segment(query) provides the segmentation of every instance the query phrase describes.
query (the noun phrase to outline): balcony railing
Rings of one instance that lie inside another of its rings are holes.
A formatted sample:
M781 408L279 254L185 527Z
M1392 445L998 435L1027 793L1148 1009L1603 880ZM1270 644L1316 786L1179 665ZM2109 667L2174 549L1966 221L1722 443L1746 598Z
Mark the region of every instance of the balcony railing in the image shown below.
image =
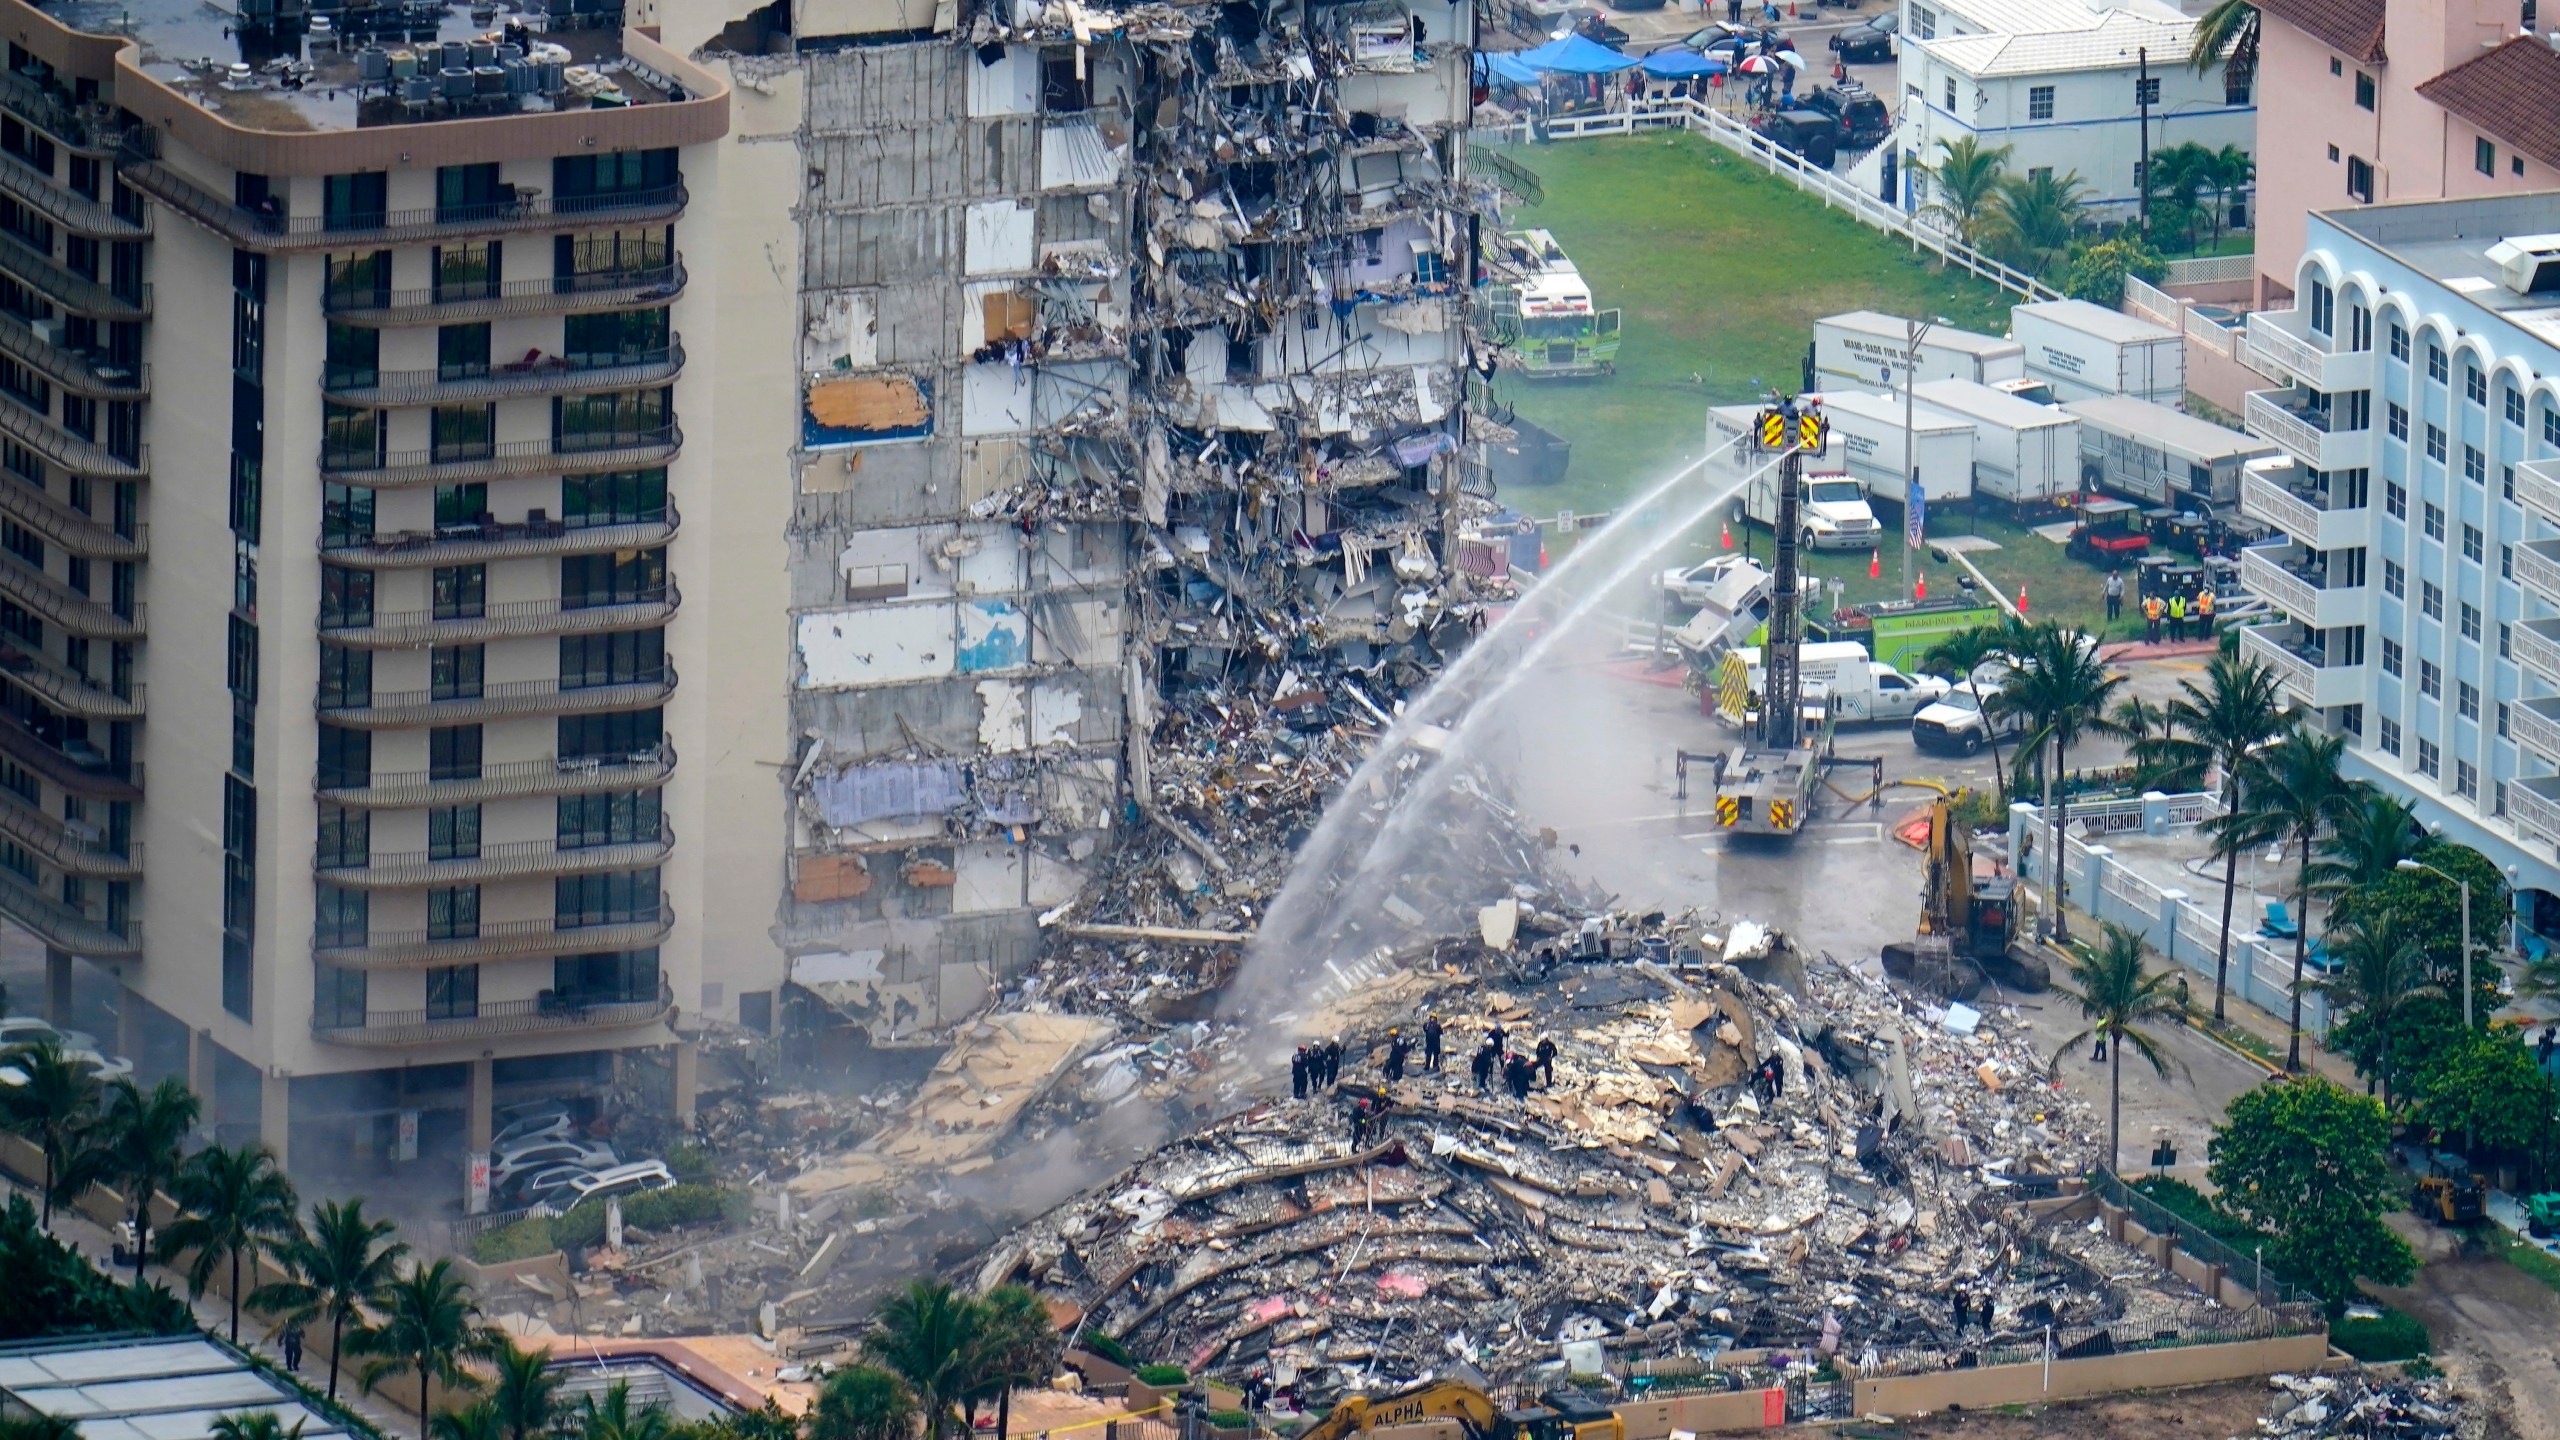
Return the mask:
M329 480L377 488L455 484L511 478L581 475L664 465L680 451L684 439L680 427L670 426L609 437L587 437L567 445L550 439L504 443L473 448L453 447L355 455L323 450L319 466Z
M659 678L628 683L565 688L556 680L533 680L484 684L476 695L442 694L429 690L376 693L362 705L321 699L315 708L331 723L365 729L386 729L453 724L526 715L572 715L641 708L664 703L674 692L678 677L669 663Z
M48 815L11 792L0 792L0 832L68 872L86 877L137 878L142 874L142 846L140 840L130 840L122 852L111 847L102 833Z
M36 485L13 476L0 476L0 511L52 543L72 553L97 559L130 560L142 559L148 551L148 524L136 523L132 536L121 535L111 526L77 510Z
M110 607L72 589L68 585L21 559L14 552L0 550L0 592L5 592L34 613L76 635L102 639L137 640L145 634L145 607L137 601L130 616L120 614Z
M671 302L681 295L689 279L680 256L673 265L645 270L598 272L519 281L475 284L467 283L401 291L336 289L324 292L324 308L334 316L353 323L374 325L447 324L483 319L641 307Z
M2520 746L2535 752L2551 762L2560 763L2560 696L2520 699L2509 707L2509 732Z
M75 955L98 959L138 959L143 954L143 928L139 919L128 919L119 927L61 903L13 871L0 866L0 915L18 923L47 945Z
M2516 545L2512 552L2513 577L2528 592L2547 603L2560 605L2560 539L2547 539Z
M629 362L599 365L576 364L554 355L491 365L480 373L462 373L442 368L404 371L352 370L324 373L323 389L334 399L351 404L376 406L437 405L528 396L580 394L665 384L682 371L686 355L680 341Z
M670 543L679 529L681 516L670 502L659 519L614 524L569 526L556 519L444 525L433 531L407 531L375 535L369 542L335 543L324 533L319 547L333 564L370 569L421 568L508 559L653 548Z
M69 148L99 153L110 153L116 148L118 132L112 128L112 108L94 103L85 113L68 94L15 70L0 69L0 104L50 134Z
M2511 655L2519 664L2536 673L2545 683L2560 685L2560 617L2517 622L2509 630Z
M2301 391L2250 391L2246 398L2244 423L2249 433L2279 446L2311 468L2325 471L2370 466L2374 449L2372 429L2350 431L2332 430L2330 417L2302 404Z
M2325 651L2313 640L2285 635L2290 626L2249 626L2240 628L2242 654L2273 669L2287 690L2305 705L2322 708L2363 702L2365 665L2330 665Z
M657 915L625 923L564 928L554 917L479 925L475 934L464 936L440 934L423 929L348 937L314 933L314 958L333 965L373 968L429 967L511 958L633 949L658 944L673 928L672 907L662 903Z
M2297 382L2313 390L2328 392L2371 386L2376 362L2373 351L2332 351L2308 333L2306 316L2297 310L2251 313L2246 320L2246 339L2253 367L2278 379Z
M129 369L117 366L101 352L84 352L53 343L16 315L0 311L0 352L33 366L61 387L79 394L115 398L131 398L149 393L151 368L146 364Z
M556 598L486 604L479 614L441 618L432 611L378 612L363 624L319 624L320 633L336 643L367 648L400 648L468 643L490 639L593 633L645 628L664 624L676 613L682 597L671 580L659 595L612 603L571 606Z
M139 720L145 714L145 688L139 681L129 684L129 695L119 695L85 675L76 674L43 654L0 644L0 671L25 689L41 697L68 715L94 720Z
M400 1046L483 1039L502 1035L584 1029L629 1028L653 1023L670 1015L674 1008L671 990L662 980L656 998L636 1001L591 1001L545 992L537 999L480 1004L469 1016L436 1015L426 1010L367 1013L360 1022L315 1014L312 1024L313 1036L324 1043L354 1046Z
M2253 546L2242 552L2239 579L2243 587L2299 622L2319 630L2360 623L2369 589L2364 585L2344 586L2332 583L2324 558L2287 543Z
M2249 461L2241 476L2240 503L2243 515L2269 523L2303 545L2320 550L2348 548L2370 543L2371 525L2369 508L2335 503L2340 497L2337 491L2313 482L2313 473L2289 458Z
M148 209L139 210L136 220L119 215L105 203L82 196L8 152L0 150L0 190L5 190L67 231L84 236L123 240L143 239L151 233Z
M142 799L145 769L139 760L120 765L84 742L56 742L45 739L16 718L0 712L0 753L28 768L46 780L84 798L135 801ZM19 676L0 670L0 676L18 684Z
M2560 526L2560 458L2517 463L2514 469L2514 481L2517 500L2547 523Z
M478 774L465 778L443 777L432 771L395 772L371 775L362 785L319 784L315 788L322 799L352 808L416 808L462 804L516 797L570 795L622 789L650 788L664 783L677 763L673 744L664 741L656 748L616 759L594 758L564 761L555 757L482 765Z
M38 251L8 231L0 229L0 270L15 274L54 302L76 313L104 319L138 320L148 318L153 308L153 287L148 283L116 288L76 274L44 252Z
M0 403L0 430L67 471L111 479L140 480L149 474L149 446L137 446L134 460L125 459L101 445L76 438L50 421L14 403Z
M119 171L130 185L251 249L350 249L528 230L555 230L568 226L601 227L678 218L689 198L681 183L605 196L543 198L522 190L490 202L423 209L292 216L275 207L252 209L236 204L156 160L155 139L148 130L131 131Z
M2509 814L2519 829L2547 844L2560 842L2560 776L2545 776L2508 781L2506 795Z
M440 857L428 851L370 855L361 865L315 865L315 872L333 884L364 888L393 888L448 885L529 876L551 876L644 868L662 863L675 843L671 826L662 822L655 840L564 849L553 839L483 844L476 854Z

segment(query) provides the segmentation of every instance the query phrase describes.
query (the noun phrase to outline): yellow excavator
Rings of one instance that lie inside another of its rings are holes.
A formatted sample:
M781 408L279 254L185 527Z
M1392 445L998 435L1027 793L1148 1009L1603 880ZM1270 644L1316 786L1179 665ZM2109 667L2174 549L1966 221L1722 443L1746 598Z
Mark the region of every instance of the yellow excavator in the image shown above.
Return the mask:
M1569 1390L1552 1390L1541 1396L1542 1404L1515 1410L1503 1410L1485 1392L1460 1380L1430 1380L1381 1397L1350 1396L1296 1440L1346 1440L1380 1430L1416 1425L1444 1419L1458 1421L1471 1440L1625 1440L1624 1422L1613 1410Z
M2044 961L2016 948L2019 919L2015 877L2001 872L1977 873L1970 830L1963 824L1952 798L1941 797L1930 804L1924 854L1924 885L1919 936L1911 945L1885 945L1883 963L1888 974L1951 1000L1971 1000L1987 977L2015 990L2042 991L2051 983Z

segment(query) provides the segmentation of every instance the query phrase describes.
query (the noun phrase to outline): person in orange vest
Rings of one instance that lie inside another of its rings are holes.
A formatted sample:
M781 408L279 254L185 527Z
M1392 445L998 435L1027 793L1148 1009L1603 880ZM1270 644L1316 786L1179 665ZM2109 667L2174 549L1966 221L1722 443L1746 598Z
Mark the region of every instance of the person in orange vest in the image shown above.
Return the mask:
M2162 624L2165 606L2157 594L2144 597L2141 605L2146 627L2146 642L2156 644L2162 639Z
M2212 639L2216 597L2209 584L2201 584L2195 600L2194 613L2197 618L2196 630L2198 639Z

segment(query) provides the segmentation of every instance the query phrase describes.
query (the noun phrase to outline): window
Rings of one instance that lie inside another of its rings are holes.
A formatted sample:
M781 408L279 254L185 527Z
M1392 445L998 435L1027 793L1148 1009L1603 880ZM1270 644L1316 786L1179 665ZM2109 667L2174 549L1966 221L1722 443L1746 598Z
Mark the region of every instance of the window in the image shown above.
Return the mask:
M379 346L381 332L374 328L329 322L325 336L324 385L330 389L342 389L375 385L379 378Z
M479 967L475 964L430 968L426 974L426 1016L429 1020L470 1018L477 1015Z
M484 694L485 647L478 645L436 648L431 651L431 697L438 701L479 698Z
M368 936L369 892L321 883L315 887L315 926L319 942L323 947L340 948L364 945Z
M2388 718L2384 718L2379 721L2377 729L2377 741L2380 749L2389 754L2398 755L2402 750L2401 728L2397 722Z
M2525 422L2525 405L2523 393L2510 383L2501 386L2504 418L2506 423L2521 428Z
M2405 521L2407 517L2407 493L2406 488L2396 482L2386 481L2385 488L2385 511L2393 518Z
M452 223L484 219L498 213L505 190L500 181L500 166L494 162L439 167L437 174L437 217L440 222Z
M494 455L495 404L435 407L431 412L432 459L440 463L486 458Z
M430 253L435 299L441 303L494 298L500 293L501 247L498 242L433 247Z
M666 592L665 552L662 548L595 555L570 556L561 558L561 602L564 609L588 608L603 605L642 603L663 599Z
M321 964L316 967L313 1025L323 1029L360 1029L365 1025L367 1009L367 973L362 970Z
M558 156L553 160L554 206L559 213L610 209L671 199L678 182L676 153L672 148L601 155Z
M1914 5L1911 9L1914 31L1918 38L1925 40L1934 38L1937 17L1934 11L1924 6Z
M2498 653L2501 659L2510 658L2511 626L2503 621L2499 628Z
M2416 745L2416 767L2420 774L2430 777L2438 776L2440 768L2440 751L2435 743L2421 738Z
M470 939L480 935L480 888L475 885L442 888L428 892L428 938L437 940Z
M2466 361L2465 370L2465 394L2471 403L2486 406L2488 398L2487 374L2474 363Z
M2405 362L2409 359L2409 334L2406 328L2394 319L2388 323L2388 341L2389 353L2393 359Z
M441 327L438 332L438 379L444 381L482 377L489 374L491 366L491 326L485 322Z
M2388 434L2395 440L2406 441L2409 433L2409 413L2406 408L2395 402L2386 402L2386 419Z
M342 549L371 544L374 536L376 492L371 488L324 483L323 528L323 549Z
M2482 613L2479 608L2467 602L2462 602L2458 605L2460 629L2463 639L2474 641L2480 640L2482 630Z
M2442 669L2438 664L2432 660L2420 659L2419 664L2419 687L2422 695L2432 698L2440 698Z
M2250 103L2252 91L2252 74L2249 66L2241 65L2227 65L2224 72L2225 104L2231 106L2244 106Z
M324 183L324 227L331 230L381 228L387 219L387 173L382 171L327 176Z
M2361 304L2350 304L2350 351L2358 353L2369 352L2372 348L2373 333L2371 311Z
M2335 296L2331 287L2319 280L2313 279L2307 282L2306 294L2308 327L2314 334L2329 335L2334 329Z
M318 726L317 785L320 789L362 788L370 783L370 732L326 724Z
M659 442L667 434L671 392L662 389L555 398L554 402L554 444L557 451L573 452Z
M2384 673L2396 676L2403 674L2403 648L2398 641L2385 637L2381 644L2381 662Z
M2346 192L2349 197L2363 203L2371 203L2374 198L2374 168L2370 162L2358 156L2349 156L2346 163ZM2338 156L2334 145L2331 149L2332 160Z
M2137 78L2135 102L2138 106L2155 106L2160 103L2161 85L2160 77L2154 76Z
M562 521L568 529L662 521L667 513L667 471L661 469L566 477L562 481Z
M486 614L486 566L482 564L439 567L433 570L432 585L433 617L438 620L480 618Z
M559 877L555 882L555 926L566 929L657 920L660 911L659 873L655 868L628 872Z
M2467 682L2457 682L2457 709L2461 718L2475 720L2479 718L2480 694L2477 687Z
M559 849L568 850L619 844L644 844L656 841L660 833L660 791L648 790L563 796L557 802L556 842Z
M649 683L661 680L665 672L664 635L662 628L609 634L563 636L559 642L559 685L563 691L604 686Z
M430 732L430 780L467 780L481 778L482 728L476 725L433 728Z
M325 710L367 707L371 703L372 651L322 643L320 648L319 707Z
M2484 559L2485 547L2484 533L2479 527L2465 523L2462 527L2462 551L2465 559L2479 564Z
M481 806L474 804L431 809L428 814L429 858L433 860L447 860L477 857L481 852Z
M640 1003L657 999L659 990L658 950L650 949L556 957L553 990L559 1001L573 1006Z
M2427 345L2427 371L2429 379L2441 382L2449 378L2449 364L2447 354L2443 348L2431 339Z
M369 861L369 828L370 812L323 802L319 807L319 818L316 835L316 867L324 869L363 867Z
M2497 158L2496 145L2486 137L2475 137L2474 168L2482 175L2495 177Z
M2442 620L2444 611L2444 590L2432 582L2421 581L2421 609L2426 618L2433 620Z
M2476 798L2478 790L2478 771L2472 763L2458 760L2456 764L2454 788L2457 795L2464 798Z
M2501 579L2513 579L2513 546L2502 543L2501 548Z
M557 722L557 755L561 761L597 760L620 761L637 757L656 758L663 742L663 712L653 707L645 710L562 717Z
M569 316L564 323L563 355L573 366L590 367L651 363L667 357L670 344L669 310L657 309Z
M575 236L562 235L555 238L555 289L565 292L629 283L631 277L666 271L672 267L672 229L668 228L596 232Z
M257 627L234 614L229 618L226 669L227 686L236 697L254 703L259 695L260 661L259 633Z
M2395 598L2403 598L2405 594L2405 568L2396 562L2387 559L2383 560L2383 587L2386 594Z
M352 628L371 625L373 617L374 573L370 571L323 564L321 602L319 623L322 628Z
M2034 120L2049 120L2053 119L2056 87L2051 85L2029 87L2029 119Z
M2425 426L2425 450L2428 460L2443 461L2447 455L2447 434L2440 426L2430 423Z
M2544 412L2542 419L2542 430L2545 442L2560 447L2560 410L2549 410Z
M2354 92L2357 106L2368 111L2375 111L2377 104L2377 87L2374 77L2360 70L2355 77ZM2337 61L2332 60L2332 73L2337 74L2339 69Z
M1955 110L1957 103L1957 80L1951 75L1944 78L1943 86L1944 108L1950 112Z
M2423 527L2426 537L2432 540L2441 541L2445 538L2446 518L2444 509L2431 503L2423 504Z
M2463 468L2466 479L2474 483L2485 484L2485 474L2486 468L2485 453L2478 448L2465 443L2464 447Z
M387 306L390 297L391 255L387 250L349 255L326 256L324 276L324 307L331 310Z
M439 532L450 526L477 527L488 515L488 486L482 483L439 486L435 490L434 519Z

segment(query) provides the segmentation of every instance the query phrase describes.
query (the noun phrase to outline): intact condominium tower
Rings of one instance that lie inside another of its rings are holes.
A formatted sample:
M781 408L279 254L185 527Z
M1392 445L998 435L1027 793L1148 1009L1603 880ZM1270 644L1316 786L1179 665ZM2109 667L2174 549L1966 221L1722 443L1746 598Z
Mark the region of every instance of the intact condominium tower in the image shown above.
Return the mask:
M322 1157L414 1153L416 1112L446 1116L439 1148L484 1149L493 1097L613 1076L623 1051L653 1050L678 1112L690 1105L691 1061L670 1024L697 1006L734 1019L741 996L703 959L709 855L755 883L739 930L764 949L782 844L773 778L718 786L688 770L779 759L780 597L730 582L772 618L713 647L696 610L724 523L742 523L713 468L709 359L719 338L707 227L731 102L726 82L625 27L617 0L557 0L533 15L458 6L253 0L229 17L193 0L0 4L11 52L0 95L0 793L0 911L43 940L57 1003L84 962L118 981L115 1050L183 1059L211 1117ZM750 742L714 701L721 691L776 694ZM779 555L779 506L760 541Z

